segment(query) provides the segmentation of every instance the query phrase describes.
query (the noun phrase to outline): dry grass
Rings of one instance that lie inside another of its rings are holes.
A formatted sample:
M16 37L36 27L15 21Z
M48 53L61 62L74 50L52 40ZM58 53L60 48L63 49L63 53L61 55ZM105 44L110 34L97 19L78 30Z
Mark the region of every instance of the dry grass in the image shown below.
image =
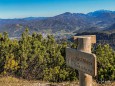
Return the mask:
M40 81L28 81L23 79L18 79L13 77L2 77L2 78L0 78L0 86L40 86L40 84L42 84L43 82ZM42 85L41 86L42 86Z
M78 81L76 82L70 82L56 83L51 83L40 81L29 81L22 79L20 79L12 77L3 77L1 78L0 79L0 86L80 86L78 85ZM95 82L93 82L93 86L115 86L115 82L113 83L107 82L109 83L103 84L98 84Z

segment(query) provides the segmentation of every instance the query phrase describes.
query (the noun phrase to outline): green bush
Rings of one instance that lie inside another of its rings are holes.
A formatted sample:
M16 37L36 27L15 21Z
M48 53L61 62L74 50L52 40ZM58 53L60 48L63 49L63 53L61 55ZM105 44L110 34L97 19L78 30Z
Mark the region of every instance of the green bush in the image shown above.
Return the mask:
M52 35L49 35L45 38L43 38L41 34L34 33L31 35L30 36L27 28L24 33L23 33L21 38L19 39L21 40L10 40L7 33L1 34L0 35L0 73L6 75L12 75L28 79L38 79L55 82L58 82L70 80L77 80L76 71L66 66L65 59L65 49L67 45L67 43L65 42L59 44L57 43Z
M106 45L102 45L100 44L96 47L95 52L95 53L97 57L97 70L98 68L97 72L98 76L97 74L97 80L100 81L104 81L111 80L109 81L114 80L115 80L115 52L108 44Z
M41 34L34 33L31 35L29 35L29 32L27 28L19 40L10 40L7 33L0 34L0 74L7 75L12 75L28 79L36 79L49 81L53 82L72 81L77 79L78 77L78 71L69 67L66 64L65 53L65 49L68 45L69 46L73 48L76 48L76 45L70 42L68 43L65 41L60 41L58 44L52 35L48 35L48 36L44 38ZM93 47L93 52L96 54L97 58L97 64L98 74L96 79L99 81L115 80L115 51L108 45L99 45L94 48Z

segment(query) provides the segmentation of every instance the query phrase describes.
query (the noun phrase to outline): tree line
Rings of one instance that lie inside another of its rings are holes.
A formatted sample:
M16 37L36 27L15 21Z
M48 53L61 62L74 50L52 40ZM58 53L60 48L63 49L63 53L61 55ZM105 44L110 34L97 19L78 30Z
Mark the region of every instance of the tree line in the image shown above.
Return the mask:
M66 65L65 52L65 48L69 46L73 48L75 48L78 46L74 44L75 43L65 41L61 41L63 40L57 42L53 36L51 35L46 35L48 36L44 38L41 34L35 33L34 33L31 35L29 35L29 33L28 29L26 29L19 40L15 39L11 40L8 36L9 35L5 32L2 34L0 34L0 75L5 76L11 75L16 77L20 77L26 79L34 79L48 81L55 82L70 81L77 80L78 78L78 71L69 67ZM98 73L97 77L93 77L98 81L100 81L115 80L115 64L114 66L115 60L115 51L108 45L103 45L99 44L94 48L92 48L92 52L96 54L97 55L98 69Z

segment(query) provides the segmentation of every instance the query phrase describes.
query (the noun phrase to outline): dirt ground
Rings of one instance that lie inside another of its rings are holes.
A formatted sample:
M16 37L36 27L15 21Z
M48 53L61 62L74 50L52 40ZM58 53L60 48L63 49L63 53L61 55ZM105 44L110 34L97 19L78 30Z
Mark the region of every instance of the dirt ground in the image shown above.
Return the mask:
M3 77L1 78L0 79L0 86L79 86L79 82L78 81L74 82L70 82L56 83L52 83L40 81L29 81L21 79L19 79L11 77ZM98 84L95 82L91 83L94 85L92 86L115 86L115 82L111 83L112 82L108 82L105 84Z

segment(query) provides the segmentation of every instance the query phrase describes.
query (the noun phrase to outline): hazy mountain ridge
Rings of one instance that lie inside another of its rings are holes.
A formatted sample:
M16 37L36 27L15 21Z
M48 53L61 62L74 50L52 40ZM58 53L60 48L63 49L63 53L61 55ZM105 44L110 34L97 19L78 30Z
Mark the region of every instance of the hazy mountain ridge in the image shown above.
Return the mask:
M34 32L34 31L38 32L42 32L46 31L46 32L50 30L51 33L55 33L60 31L69 32L86 32L84 31L92 32L99 31L108 30L108 28L112 26L115 22L115 11L101 10L93 12L91 12L86 14L80 13L72 13L68 12L52 17L30 17L19 19L21 18L13 19L0 19L0 32L4 32L5 31L9 33L11 37L12 36L20 36L20 35L24 30L27 26L30 30L30 32Z

